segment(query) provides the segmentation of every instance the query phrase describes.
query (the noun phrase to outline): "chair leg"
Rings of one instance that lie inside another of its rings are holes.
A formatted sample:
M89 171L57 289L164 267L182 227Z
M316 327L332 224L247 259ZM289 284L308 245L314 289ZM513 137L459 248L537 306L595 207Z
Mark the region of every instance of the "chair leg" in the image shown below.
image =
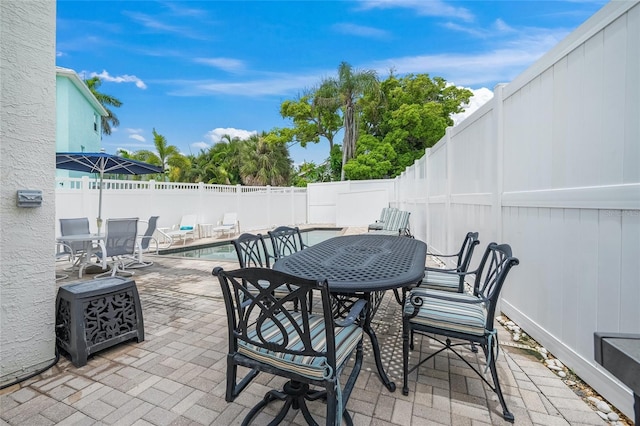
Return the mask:
M408 380L409 360L409 354L410 346L413 350L413 331L408 323L407 319L403 319L403 329L402 333L403 345L403 350L402 354L403 358L403 387L402 392L405 396L409 394Z
M508 410L505 399L502 392L497 372L496 361L496 357L492 354L493 350L493 347L488 348L486 345L482 345L486 357L488 358L489 354L492 355L489 363L489 367L493 381L494 385L494 390L497 395L503 410L503 418L507 421L513 423L514 421L514 415ZM494 344L498 344L495 341Z

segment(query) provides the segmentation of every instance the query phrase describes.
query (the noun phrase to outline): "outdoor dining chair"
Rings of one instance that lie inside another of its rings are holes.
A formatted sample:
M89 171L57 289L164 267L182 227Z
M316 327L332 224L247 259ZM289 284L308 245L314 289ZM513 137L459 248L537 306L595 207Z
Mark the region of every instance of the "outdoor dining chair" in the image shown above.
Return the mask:
M243 233L236 239L232 241L237 255L239 264L241 268L256 267L271 268L270 257L262 234L257 234ZM288 296L295 287L291 284L285 284L272 290L272 295L278 299L282 299ZM294 310L298 311L298 306L296 305L297 299L294 299ZM312 306L313 300L309 298L308 307ZM312 292L308 295L312 298Z
M60 227L60 232L62 237L72 235L89 234L90 230L89 219L85 217L81 218L63 218L59 219ZM61 249L58 253L67 254L71 257L74 268L82 260L82 256L84 256L86 247L84 242L78 242L64 241L61 241Z
M381 212L380 218L373 223L368 225L368 231L375 230L383 230L385 221L386 222L388 222L390 215L391 217L392 212L397 210L396 208L390 207L384 207Z
M423 288L461 293L465 291L465 280L475 247L481 242L478 239L478 232L468 232L465 237L459 252L452 254L441 254L427 253L427 256L432 256L440 258L456 258L456 268L443 268L425 267L425 275L422 281L418 286Z
M268 231L268 235L271 241L273 252L272 257L274 262L279 259L304 249L304 248L309 247L303 242L299 227L280 226L271 231Z
M403 307L403 395L409 395L408 375L430 359L446 350L450 350L468 366L496 393L502 407L504 419L513 423L515 417L508 409L500 386L496 363L498 352L498 340L497 331L494 326L494 321L499 295L508 273L512 267L519 264L519 260L513 256L510 245L490 243L485 251L478 269L474 271L475 281L473 294L445 292L417 287L410 291ZM444 347L416 363L413 367L409 368L409 350L414 349L413 338L414 333L427 336ZM460 351L469 343L481 345L485 355L486 369L490 370L493 384L489 382L478 368L474 367Z
M328 282L309 280L265 268L246 268L228 272L217 266L213 271L213 275L217 276L221 287L227 313L228 327L228 346L225 400L232 403L261 371L288 379L282 390L270 390L248 413L241 424L248 425L270 402L283 400L284 404L270 424L279 424L285 417L290 408L299 409L307 423L317 425L306 401L326 401L326 425L339 425L343 417L349 425L353 423L346 406L362 366L363 356L363 325L366 302L361 299L354 305L346 319L333 319ZM304 302L312 291L322 303L322 309L317 313L312 313L306 308ZM278 299L272 296L272 291L286 284L293 284L296 288L284 299ZM356 354L349 376L345 382L339 379L354 350ZM297 312L289 311L285 303L296 299L302 308ZM244 402L253 397L251 393L245 396ZM246 374L238 381L238 376L241 372ZM248 370L237 368L245 366Z
M108 275L115 276L118 274L125 276L132 276L135 272L126 270L126 258L135 255L137 236L137 230L138 218L119 218L117 219L107 219L106 224L106 231L103 249L96 253L98 258L110 258L109 263L111 263L111 269L104 273L96 275L95 278L99 278Z

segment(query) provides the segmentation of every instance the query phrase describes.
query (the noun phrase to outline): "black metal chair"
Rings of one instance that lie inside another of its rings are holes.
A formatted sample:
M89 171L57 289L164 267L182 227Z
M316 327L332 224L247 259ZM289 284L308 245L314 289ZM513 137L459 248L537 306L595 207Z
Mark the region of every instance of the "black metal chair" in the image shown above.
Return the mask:
M289 255L308 247L302 240L302 236L298 227L280 226L271 231L268 231L268 235L271 241L273 252L272 257L273 255L274 262L282 257Z
M519 260L513 256L510 246L506 244L500 245L491 242L487 248L478 269L472 273L476 276L473 293L456 293L431 290L417 287L410 291L406 299L403 311L403 394L408 395L408 375L425 362L443 351L449 349L471 368L497 395L503 410L503 416L506 421L514 422L514 416L508 409L500 385L496 365L496 358L498 354L498 342L497 331L494 327L495 312L500 292L508 273L512 267L518 264ZM413 348L412 338L414 333L425 334L444 346L421 361L409 369L409 350ZM493 384L459 352L454 348L466 345L470 342L480 345L484 351L487 367L491 372ZM445 336L445 341L435 336ZM453 343L451 339L460 340Z
M270 268L270 256L264 238L261 234L256 234L244 233L236 239L232 241L237 255L239 264L241 268L254 267L259 267ZM294 288L291 284L286 284L273 290L273 296L279 299L286 297ZM309 299L308 306L311 311L312 299ZM294 300L294 308L297 312L298 308L296 304L297 300ZM313 295L310 292L310 297Z
M439 254L427 253L428 256L447 258L456 258L456 268L441 268L425 267L425 275L419 286L423 288L461 293L465 291L465 279L473 254L475 248L480 242L478 239L478 232L468 232L463 241L461 248L457 253L451 254Z
M330 295L327 282L304 279L266 268L246 268L228 272L217 266L212 273L219 278L227 313L228 325L228 344L226 390L226 401L232 402L261 371L290 379L281 390L271 390L264 397L247 415L241 424L248 425L261 410L272 401L284 401L284 405L270 425L275 425L281 422L290 408L300 409L307 423L317 425L305 401L326 400L326 425L338 425L343 417L348 424L352 424L351 416L345 408L361 368L363 358L362 329L366 302L361 300L355 304L347 317L339 320L332 318ZM316 292L322 306L317 313L311 313L304 302L311 292ZM348 378L342 387L339 378L354 348L356 352L355 361ZM296 287L284 299L273 297L273 290L286 284ZM284 304L296 300L301 309L296 312L288 310ZM246 367L251 370L238 382L238 366Z

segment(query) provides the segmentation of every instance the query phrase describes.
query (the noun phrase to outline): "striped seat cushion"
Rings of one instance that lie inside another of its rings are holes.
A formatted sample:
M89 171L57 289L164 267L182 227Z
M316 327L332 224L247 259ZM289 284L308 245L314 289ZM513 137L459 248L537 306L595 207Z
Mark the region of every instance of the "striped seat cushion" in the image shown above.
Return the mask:
M327 377L328 373L325 357L294 355L265 349L239 339L238 344L238 352L248 357L283 370L293 372L312 379L322 379ZM336 354L336 362L338 367L345 362L362 337L362 328L355 324L348 326L335 328ZM319 351L326 351L326 339L324 318L320 315L310 314L309 318L312 346ZM267 341L279 344L283 343L282 330L271 320L267 320L262 324L261 335ZM287 350L303 350L303 345L298 334L294 333L290 338L287 346ZM282 312L274 315L285 330L290 330L293 326ZM248 333L249 338L256 341L261 341L257 336L257 331L255 328ZM297 312L287 312L300 325L301 314Z
M430 270L426 270L425 275L420 286L422 288L453 292L458 292L460 277L456 274Z
M415 288L409 294L404 307L404 315L411 315L414 309L410 299L415 296L421 296L423 304L419 308L418 314L409 320L412 324L421 325L457 332L480 336L484 335L487 313L484 303L459 303L466 301L478 300L477 296L465 293L454 293L441 291L427 290L420 288ZM448 300L431 297L429 295L441 295L456 300Z

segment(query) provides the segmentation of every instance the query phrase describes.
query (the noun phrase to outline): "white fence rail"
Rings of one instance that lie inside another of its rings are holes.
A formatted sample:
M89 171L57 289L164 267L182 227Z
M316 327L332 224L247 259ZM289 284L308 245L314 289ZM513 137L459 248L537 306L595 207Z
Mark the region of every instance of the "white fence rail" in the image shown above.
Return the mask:
M199 224L215 224L222 219L225 212L237 212L241 231L247 231L270 228L277 225L294 225L307 223L307 202L306 189L290 187L253 187L183 183L119 180L105 180L103 185L102 216L103 220L112 217L137 217L147 220L150 216L159 215L158 227L170 227L179 223L183 215L197 214ZM56 226L59 227L58 218L79 217L96 218L98 213L99 183L96 179L84 178L59 178L56 187ZM90 220L93 232L97 230L97 221Z

